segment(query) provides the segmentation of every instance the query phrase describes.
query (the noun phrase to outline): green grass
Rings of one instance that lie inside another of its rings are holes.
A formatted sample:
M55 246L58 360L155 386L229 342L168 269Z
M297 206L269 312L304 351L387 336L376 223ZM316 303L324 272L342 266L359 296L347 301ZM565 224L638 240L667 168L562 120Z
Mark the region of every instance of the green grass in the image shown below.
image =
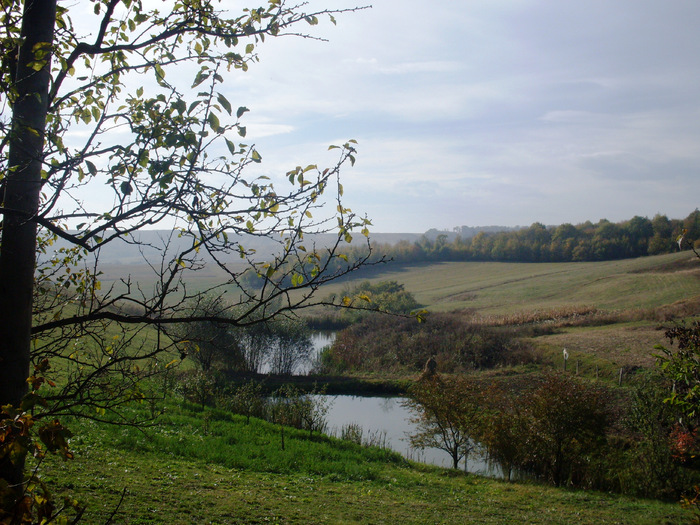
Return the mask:
M370 280L395 280L403 284L408 291L412 292L420 303L435 311L450 311L464 309L474 309L483 314L511 314L517 312L575 306L592 306L604 310L619 310L635 308L653 308L700 295L700 263L696 264L688 252L616 261L576 263L522 263L458 262L421 264L403 267L387 266L385 271L374 275ZM339 283L323 288L321 294L339 292L343 285Z
M44 476L58 495L71 494L88 506L84 523L104 523L117 506L125 489L125 495L112 523L146 524L227 523L371 524L428 523L558 524L581 523L659 524L686 523L690 516L676 504L643 500L591 492L572 491L531 484L516 484L410 463L390 452L365 448L339 440L286 429L285 451L281 447L279 427L255 420L246 426L244 418L213 411L207 425L199 413L171 407L171 415L146 433L127 429L103 428L89 423L75 429L80 436L72 440L77 459L67 462L51 457L44 465Z

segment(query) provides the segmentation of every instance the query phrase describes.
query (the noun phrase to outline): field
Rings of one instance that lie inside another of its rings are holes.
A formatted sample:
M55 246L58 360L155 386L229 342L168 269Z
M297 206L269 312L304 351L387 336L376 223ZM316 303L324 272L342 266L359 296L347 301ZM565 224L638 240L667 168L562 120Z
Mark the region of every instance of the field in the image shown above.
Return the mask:
M700 315L700 261L687 252L672 254L616 261L589 263L510 263L454 262L394 267L389 263L381 272L369 277L370 281L395 280L401 283L430 311L461 311L489 323L506 324L549 323L551 330L530 340L541 352L544 360L560 361L563 347L592 374L597 367L607 368L609 373L622 367L648 366L654 363L654 345L667 344L663 329L669 321ZM348 284L337 283L323 289L321 293L339 293Z
M483 315L501 315L543 309L567 308L574 306L591 306L607 311L656 308L660 306L687 300L700 295L700 262L687 252L673 254L616 261L573 263L518 263L454 262L415 265L395 268L391 263L369 280L394 280L403 283L428 310L445 311L472 309ZM335 284L322 289L324 293L339 292L343 285Z

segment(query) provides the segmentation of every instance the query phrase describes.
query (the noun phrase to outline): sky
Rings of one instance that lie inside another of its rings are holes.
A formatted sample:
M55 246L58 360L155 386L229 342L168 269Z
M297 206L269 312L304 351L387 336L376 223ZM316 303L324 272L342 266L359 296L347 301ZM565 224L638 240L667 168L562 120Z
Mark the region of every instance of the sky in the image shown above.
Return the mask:
M421 232L467 225L527 226L535 222L553 225L606 219L617 222L639 215L651 218L657 213L683 219L700 204L700 3L695 0L548 0L378 0L368 9L336 16L337 26L324 19L307 31L328 42L290 37L270 39L258 47L260 61L244 74L237 72L226 84L226 95L234 106L246 106L247 140L255 144L263 157L262 170L273 176L298 165L332 163L327 147L353 139L358 140L357 164L342 171L346 205L371 219L374 232ZM337 0L317 0L307 7L343 8L363 5Z

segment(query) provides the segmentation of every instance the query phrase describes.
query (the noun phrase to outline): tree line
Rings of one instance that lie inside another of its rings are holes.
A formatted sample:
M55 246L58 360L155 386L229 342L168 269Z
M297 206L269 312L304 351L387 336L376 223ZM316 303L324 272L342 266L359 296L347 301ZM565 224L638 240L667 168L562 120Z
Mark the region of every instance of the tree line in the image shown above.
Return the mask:
M567 223L556 226L547 226L537 222L526 228L499 232L481 231L471 237L456 236L451 240L449 234L425 235L415 242L401 241L395 244L372 244L372 251L398 263L408 263L452 261L537 262L568 262L612 260L670 253L683 249L700 246L700 211L696 209L684 219L670 219L665 215L658 214L652 218L636 216L629 220L616 223L603 219L594 224L590 221L575 225ZM344 252L349 260L359 260L366 256L366 247L345 247ZM681 246L679 240L682 235L684 241Z

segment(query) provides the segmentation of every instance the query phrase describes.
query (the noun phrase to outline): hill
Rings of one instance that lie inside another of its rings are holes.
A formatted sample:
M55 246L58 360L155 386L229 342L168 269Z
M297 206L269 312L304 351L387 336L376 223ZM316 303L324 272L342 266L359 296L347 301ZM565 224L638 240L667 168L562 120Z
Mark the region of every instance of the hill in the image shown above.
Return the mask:
M511 315L521 312L586 306L608 311L658 308L682 301L687 301L700 295L700 262L689 252L678 253L613 261L569 263L522 263L466 262L425 263L408 265L386 264L367 276L370 281L395 280L403 284L407 290L413 293L418 301L430 310L441 311L473 310L482 315ZM323 289L328 292L338 292L344 285L338 282Z

